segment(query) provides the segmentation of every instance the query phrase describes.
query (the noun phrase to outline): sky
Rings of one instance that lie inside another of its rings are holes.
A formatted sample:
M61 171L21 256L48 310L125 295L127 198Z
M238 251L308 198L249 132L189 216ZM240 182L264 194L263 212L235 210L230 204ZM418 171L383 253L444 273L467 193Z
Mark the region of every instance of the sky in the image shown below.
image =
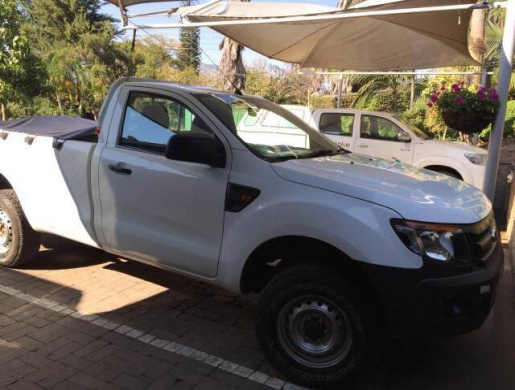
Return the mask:
M213 65L212 60L218 66L221 57L221 53L218 47L222 39L222 35L208 28L201 28L201 37L200 44L203 51L202 56L202 61L204 64ZM166 2L145 4L128 7L129 14L132 14L162 10L179 6L176 0L175 2ZM132 19L135 24L176 23L178 19L161 15ZM243 56L245 63L250 65L255 62L264 60L281 67L285 64L276 60L270 61L265 57L249 49L245 49ZM304 0L282 0L278 1L270 0L251 0L256 3L263 2L276 2L291 3L308 2L312 4L322 5L335 7L339 0L314 0L308 1ZM179 34L179 29L161 29L159 30L148 30L152 34L156 34L164 36L171 39L178 40ZM107 5L102 6L102 12L110 15L119 20L120 16L119 8L107 3ZM123 34L125 39L132 39L132 31L128 31ZM138 31L138 38L143 38L148 35L142 31ZM198 4L204 4L210 0L200 0Z

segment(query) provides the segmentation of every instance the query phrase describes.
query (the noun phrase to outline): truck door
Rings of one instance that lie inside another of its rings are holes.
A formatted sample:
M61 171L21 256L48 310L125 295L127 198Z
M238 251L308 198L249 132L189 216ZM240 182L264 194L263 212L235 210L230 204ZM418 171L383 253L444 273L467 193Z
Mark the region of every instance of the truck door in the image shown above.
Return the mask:
M157 263L212 278L216 273L222 238L225 196L230 168L229 160L226 168L215 168L201 164L169 160L163 156L169 139L179 132L196 132L218 137L201 113L182 98L167 92L157 94L148 90L122 91L120 98L125 107L119 124L112 125L107 144L102 152L99 167L99 195L101 206L101 219L103 236L106 245L111 251L138 260ZM226 154L230 150L226 145Z
M409 134L392 121L384 117L375 115L361 114L359 138L357 140L355 152L375 157L383 158L389 160L397 160L407 164L411 164L413 160L413 143Z
M330 112L322 112L318 120L319 126L319 131L326 135L329 138L340 146L350 151L354 151L354 139L353 135L356 122L354 113Z

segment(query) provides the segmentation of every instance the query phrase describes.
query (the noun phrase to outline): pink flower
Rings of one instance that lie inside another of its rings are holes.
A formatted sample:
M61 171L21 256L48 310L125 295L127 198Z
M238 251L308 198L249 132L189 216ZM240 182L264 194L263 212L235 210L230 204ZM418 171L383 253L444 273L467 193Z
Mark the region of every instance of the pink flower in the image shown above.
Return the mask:
M438 96L434 94L433 93L430 97L431 102L434 103L437 101L438 101Z
M495 91L493 92L489 95L490 98L494 100L498 100L499 98L499 96Z
M455 103L459 105L463 103L464 101L464 99L460 96L458 96L457 98L456 96Z
M461 89L458 84L453 84L451 87L454 92L460 92L461 90Z
M440 91L445 91L446 90L445 86L442 86L440 89Z
M429 103L426 105L430 108L434 107L433 106L433 103Z

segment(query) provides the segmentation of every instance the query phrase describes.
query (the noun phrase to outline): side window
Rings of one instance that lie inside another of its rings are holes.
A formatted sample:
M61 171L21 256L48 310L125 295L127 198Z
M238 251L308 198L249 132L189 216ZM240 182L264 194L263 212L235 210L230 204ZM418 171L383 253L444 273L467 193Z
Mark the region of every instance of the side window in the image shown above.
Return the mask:
M354 114L334 113L323 113L320 118L320 123L319 127L321 132L326 134L335 135L352 136L355 116Z
M131 92L129 96L124 117L122 131L117 145L140 149L156 153L164 154L167 145L171 137L180 132L196 132L208 134L212 134L200 117L197 116L181 103L173 99L157 95L141 92Z
M388 141L401 141L402 136L410 136L394 123L391 121L385 118L369 115L362 115L361 120L360 138L383 140Z

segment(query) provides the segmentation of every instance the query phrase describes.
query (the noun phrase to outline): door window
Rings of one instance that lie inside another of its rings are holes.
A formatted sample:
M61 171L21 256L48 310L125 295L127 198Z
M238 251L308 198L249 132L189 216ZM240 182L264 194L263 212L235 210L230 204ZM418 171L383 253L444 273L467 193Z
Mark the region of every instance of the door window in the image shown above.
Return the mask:
M335 135L352 136L355 116L354 114L334 113L325 113L321 115L319 128L321 132L327 134L331 135Z
M391 121L385 118L369 115L362 115L361 120L360 138L390 141L395 141L400 142L410 135L401 129L401 128Z
M213 135L212 131L208 128L202 119L196 115L184 105L177 101L167 97L141 92L131 92L129 96L124 117L122 129L118 145L138 149L149 152L164 154L169 141L171 137L180 132L195 132Z

